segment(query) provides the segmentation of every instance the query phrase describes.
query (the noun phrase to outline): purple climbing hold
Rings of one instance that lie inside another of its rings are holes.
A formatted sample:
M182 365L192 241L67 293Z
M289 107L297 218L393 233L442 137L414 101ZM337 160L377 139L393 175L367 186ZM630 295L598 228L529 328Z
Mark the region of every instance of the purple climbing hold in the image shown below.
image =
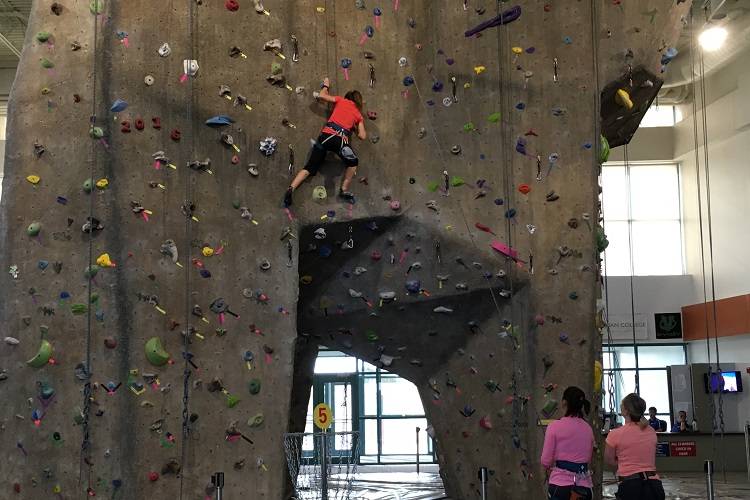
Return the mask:
M408 293L419 293L421 289L421 282L418 280L411 280L406 282L405 287Z
M210 278L211 276L211 272L206 269L201 269L199 272L201 277L206 278Z
M523 155L527 155L526 142L525 138L519 137L517 140L516 146L515 148L517 152Z
M456 61L452 58L446 58L446 61L445 61L447 65L452 66L455 62Z
M415 82L414 78L411 76L406 76L403 81L404 86L408 86L406 87L413 85Z
M517 5L503 12L494 18L480 24L474 28L465 32L465 37L471 37L489 28L511 23L519 18L521 14L521 7Z
M518 102L515 107L516 109L521 111L525 109L526 107L525 103L521 102Z
M533 54L535 51L535 47L531 46L533 47L529 47L526 49L526 53L531 54Z
M438 92L442 91L444 84L440 81L439 80L435 80L433 84L432 89L433 91Z
M500 206L502 206L504 204L504 200L501 198L496 198L494 201L495 205Z

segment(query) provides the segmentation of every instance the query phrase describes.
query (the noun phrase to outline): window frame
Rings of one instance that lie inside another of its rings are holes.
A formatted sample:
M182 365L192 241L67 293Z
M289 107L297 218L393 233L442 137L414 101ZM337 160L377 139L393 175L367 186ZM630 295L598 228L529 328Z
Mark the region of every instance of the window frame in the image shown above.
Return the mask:
M635 274L633 251L635 247L633 237L633 222L678 222L680 243L680 276L687 275L685 233L684 200L682 166L680 162L673 160L655 160L653 161L613 161L602 164L600 178L600 183L602 190L600 197L600 204L602 211L602 221L605 232L607 231L607 222L627 223L629 243L627 251L629 259L628 268L629 274L617 274L603 273L608 277L616 276L620 277L641 276L677 276L673 274ZM670 166L675 168L677 179L677 209L678 219L634 219L632 212L632 202L630 172L632 168L640 168L650 166ZM606 197L603 187L604 169L613 167L625 167L625 184L627 203L627 219L613 218L607 218L607 214L604 208L604 201ZM604 250L602 259L606 271L607 250Z

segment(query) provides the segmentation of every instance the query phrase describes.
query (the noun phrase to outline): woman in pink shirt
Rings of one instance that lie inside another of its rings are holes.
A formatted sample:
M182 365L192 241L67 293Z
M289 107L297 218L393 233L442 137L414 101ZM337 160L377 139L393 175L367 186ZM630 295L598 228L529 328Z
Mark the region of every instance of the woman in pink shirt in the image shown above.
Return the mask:
M665 500L665 494L662 484L656 472L655 461L657 437L654 430L643 416L646 409L646 402L636 394L630 394L621 401L621 413L626 422L624 426L610 431L606 440L605 459L608 464L616 466L619 485L616 495L617 500Z
M590 412L591 405L580 388L571 386L564 391L562 401L563 418L553 422L547 427L541 459L541 463L549 473L548 498L552 500L589 500L593 497L591 476L589 470L594 444L593 430L583 415Z

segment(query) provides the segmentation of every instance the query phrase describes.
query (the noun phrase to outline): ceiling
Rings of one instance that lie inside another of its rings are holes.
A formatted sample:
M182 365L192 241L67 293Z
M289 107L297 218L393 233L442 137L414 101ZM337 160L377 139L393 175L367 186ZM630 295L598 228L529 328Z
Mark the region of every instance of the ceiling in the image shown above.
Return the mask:
M7 46L6 41L19 51L23 48L24 41L27 24L33 0L0 0L0 40L0 68L13 68L17 66L18 58L12 49Z

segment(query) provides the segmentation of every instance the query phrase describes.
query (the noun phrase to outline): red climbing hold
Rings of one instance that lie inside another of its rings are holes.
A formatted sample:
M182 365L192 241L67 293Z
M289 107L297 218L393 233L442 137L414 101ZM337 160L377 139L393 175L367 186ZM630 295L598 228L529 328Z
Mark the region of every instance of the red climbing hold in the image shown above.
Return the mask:
M129 121L125 121L121 122L121 132L125 133L129 133L131 132L130 123Z
M14 483L13 485L13 489L15 493L20 493L21 491L21 485L18 483Z
M368 119L373 120L373 121L377 119L377 112L375 111L368 111L367 114Z
M545 4L543 8L545 12L550 12L552 10L552 6L549 4Z
M520 184L518 188L518 191L525 195L526 195L531 191L531 187L527 184Z
M476 228L484 232L495 235L495 234L491 229L491 228L481 223L478 222L474 224Z
M236 165L240 162L240 158L236 155L233 155L231 159L231 163L235 165Z
M140 131L144 130L145 126L143 119L139 118L137 118L134 123L136 129Z
M486 430L491 430L492 428L492 423L489 415L485 415L487 416L482 417L479 422L480 427L481 427Z
M382 254L380 251L376 250L374 250L371 254L371 258L372 260L377 262L378 261L382 258Z
M160 117L152 117L152 124L153 128L158 130L161 129L161 122Z
M158 480L159 478L159 474L157 473L158 472L152 471L148 473L148 477L149 481L154 482Z
M239 2L236 0L226 0L225 2L225 6L228 10L233 12L238 10L240 6L239 7Z
M180 141L181 137L181 132L178 130L180 129L173 129L170 134L171 139L174 141Z

